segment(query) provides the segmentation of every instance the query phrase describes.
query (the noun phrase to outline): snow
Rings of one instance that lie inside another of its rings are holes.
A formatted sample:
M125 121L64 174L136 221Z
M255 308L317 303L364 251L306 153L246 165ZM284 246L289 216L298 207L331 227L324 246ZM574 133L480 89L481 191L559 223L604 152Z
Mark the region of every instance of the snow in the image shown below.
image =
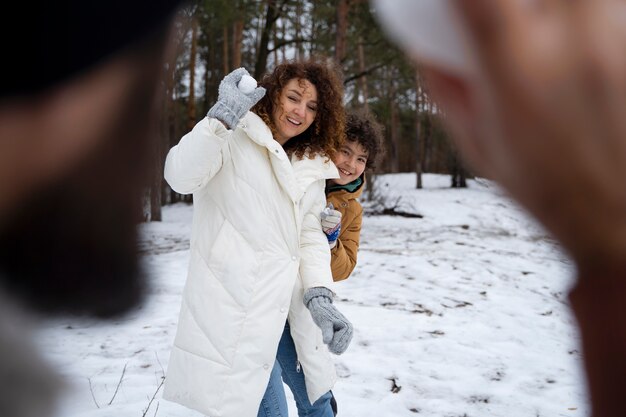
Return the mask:
M241 92L245 94L249 94L253 92L257 87L257 82L254 78L249 75L243 75L241 79L238 84L238 87Z
M533 416L587 417L590 410L584 384L578 334L568 306L567 293L572 283L572 265L546 233L489 181L470 181L468 189L448 189L449 176L424 175L424 189L416 191L414 174L390 174L377 177L378 194L398 210L418 214L423 217L379 216L366 215L364 219L358 265L350 279L337 284L337 307L354 323L355 335L347 353L335 358L339 379L333 391L342 417L428 416L432 417ZM162 399L160 386L173 340L189 254L189 240L192 210L187 204L164 207L162 223L141 224L143 260L151 275L151 286L145 304L120 319L105 322L75 318L47 320L38 332L37 343L68 384L58 416L71 417L140 416L200 417L199 413ZM294 402L289 398L290 416L297 416Z

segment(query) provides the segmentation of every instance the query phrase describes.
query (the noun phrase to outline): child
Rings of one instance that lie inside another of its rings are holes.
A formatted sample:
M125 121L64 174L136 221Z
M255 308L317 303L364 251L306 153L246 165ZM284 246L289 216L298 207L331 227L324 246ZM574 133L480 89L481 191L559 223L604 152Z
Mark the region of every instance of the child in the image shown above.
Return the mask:
M322 226L331 248L331 265L334 282L347 279L356 265L363 211L361 205L357 200L363 191L365 180L364 173L366 169L372 171L384 153L383 143L382 126L377 122L372 114L364 111L348 113L346 121L346 139L333 159L341 178L327 180L326 191L328 206L323 213Z
M334 281L346 280L355 268L359 244L363 210L361 204L357 200L363 190L365 181L364 170L373 171L384 154L382 128L371 113L363 111L347 113L346 124L346 139L333 159L341 178L327 180L326 193L328 205L322 214L322 227L331 248L331 268ZM331 399L331 405L334 415L337 415L337 404L334 394Z

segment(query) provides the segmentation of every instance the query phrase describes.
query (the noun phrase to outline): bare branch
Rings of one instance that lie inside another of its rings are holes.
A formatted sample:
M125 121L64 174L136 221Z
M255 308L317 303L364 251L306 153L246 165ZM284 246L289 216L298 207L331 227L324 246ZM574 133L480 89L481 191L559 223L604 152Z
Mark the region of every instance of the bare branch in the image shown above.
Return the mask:
M157 394L163 385L165 380L165 377L162 377L162 379L156 390L153 395L149 402L147 407L142 415L142 417L144 417L146 416L148 411L150 408L152 403L156 397ZM158 409L158 405L157 403L157 407Z
M161 369L163 376L165 376L165 372L163 367L159 359L158 354L155 350L155 355L157 362L159 365Z
M92 388L91 379L89 378L87 378L88 380L90 390L92 397L93 400L98 409L100 408L100 407L95 397L95 395Z
M114 393L111 399L108 404L109 405L111 405L113 402L116 395L117 394L123 380L128 362L124 365L124 366L123 370L117 385Z
M351 82L364 76L366 76L381 68L388 64L386 63L381 63L379 64L366 69L365 70L355 74L344 79L344 85L346 85Z
M268 52L271 53L281 48L282 47L287 45L301 43L310 42L310 39L302 38L296 38L292 39L284 40L283 41L275 43L274 47L270 49L268 49Z

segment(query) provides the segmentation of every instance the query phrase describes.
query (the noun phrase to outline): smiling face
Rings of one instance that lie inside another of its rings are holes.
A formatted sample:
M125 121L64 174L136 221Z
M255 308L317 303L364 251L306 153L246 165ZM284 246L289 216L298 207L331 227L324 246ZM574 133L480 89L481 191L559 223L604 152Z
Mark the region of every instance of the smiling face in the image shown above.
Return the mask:
M278 105L274 107L273 120L276 132L276 139L282 146L290 139L302 133L309 128L315 119L317 112L317 89L309 80L293 78L284 87L280 93Z
M354 141L347 139L336 154L333 160L339 171L340 178L330 180L332 184L345 185L352 182L362 175L366 167L368 156L368 152L358 141Z

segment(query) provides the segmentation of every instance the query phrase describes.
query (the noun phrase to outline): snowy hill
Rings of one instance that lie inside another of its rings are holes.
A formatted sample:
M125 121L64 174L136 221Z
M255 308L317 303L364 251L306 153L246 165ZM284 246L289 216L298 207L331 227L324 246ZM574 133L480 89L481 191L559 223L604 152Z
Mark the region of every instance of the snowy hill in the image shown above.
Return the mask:
M449 176L425 175L423 190L414 190L415 177L411 174L381 175L376 184L385 201L419 217L365 216L358 265L350 279L337 284L338 306L355 325L355 336L347 353L335 359L340 378L333 391L338 401L340 417L397 417L406 416L457 417L587 416L589 409L583 383L577 333L567 305L567 291L571 281L571 265L545 233L491 183L470 181L468 189L456 190L448 188ZM201 415L161 399L160 387L174 334L188 259L191 207L182 204L164 208L164 222L141 225L145 266L152 272L150 295L143 307L112 323L79 319L59 319L47 322L40 331L38 343L68 382L68 390L59 417L139 416L197 417ZM295 405L290 403L290 416L296 416Z

